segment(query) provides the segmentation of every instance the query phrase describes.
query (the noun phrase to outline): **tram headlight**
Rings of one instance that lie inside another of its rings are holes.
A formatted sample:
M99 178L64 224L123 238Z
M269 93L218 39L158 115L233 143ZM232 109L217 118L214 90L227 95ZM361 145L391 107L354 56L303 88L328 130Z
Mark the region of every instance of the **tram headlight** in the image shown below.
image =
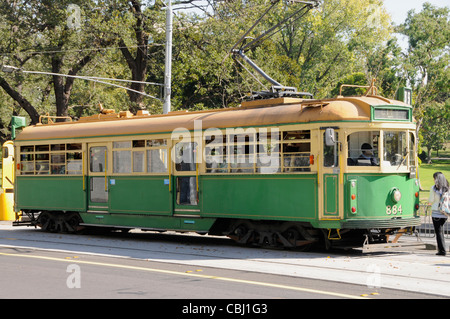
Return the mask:
M397 188L393 188L391 191L391 197L392 201L396 202L396 203L400 201L402 196L402 195L399 189Z

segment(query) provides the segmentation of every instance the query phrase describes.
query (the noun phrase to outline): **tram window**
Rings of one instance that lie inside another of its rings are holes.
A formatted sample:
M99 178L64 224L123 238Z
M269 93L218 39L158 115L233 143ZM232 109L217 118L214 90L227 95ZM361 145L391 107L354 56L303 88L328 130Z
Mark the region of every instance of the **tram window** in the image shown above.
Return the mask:
M230 166L231 170L229 171L232 173L250 173L254 172L254 162L255 164L254 155L254 145L246 145L248 144L240 145L234 145L230 145L228 150Z
M175 152L174 156L175 162L175 167L177 171L196 171L196 152L197 142L180 142L175 145Z
M210 144L205 148L205 152L206 172L209 173L228 173L228 165L226 157L226 147L221 144Z
M283 132L283 140L285 140L310 139L310 130L298 130L296 131L287 131Z
M22 153L27 152L34 152L34 146L21 146L20 150Z
M80 143L73 143L71 144L67 144L67 150L81 150L82 148L82 144Z
M104 146L98 146L96 147L91 147L90 150L90 171L93 172L105 172L106 166L105 166L107 154L107 148Z
M310 171L310 153L311 151L310 146L310 142L306 143L293 143L283 144L283 160L284 172L289 172Z
M310 165L311 146L310 141L311 135L310 130L297 130L293 131L286 131L282 132L283 139L281 148L282 152L282 160L281 160L283 172L308 172L311 170Z
M205 153L206 173L228 173L228 165L226 155L227 154L226 139L227 136L222 134L222 133L219 129L206 131L205 134Z
M77 174L82 175L82 143L64 144L58 144L29 146L22 146L20 149L20 175L41 175L45 174L60 175L70 174L75 175ZM68 152L68 150L80 150L80 152Z
M51 145L51 151L64 151L66 148L66 144L55 144Z
M120 151L113 151L113 172L116 173L131 173L131 151L129 150L122 150Z
M22 162L21 167L21 174L26 175L33 175L34 173L34 161L32 162Z
M82 174L82 153L80 152L68 152L67 155L67 174L72 175L78 174Z
M338 167L339 165L338 143L333 144L335 145L330 146L326 146L325 141L326 137L324 131L323 136L323 145L324 149L323 154L324 154L323 163L324 167ZM338 141L338 134L339 133L335 132L335 141Z
M145 140L134 140L132 141L133 145L132 144L133 148L138 148L145 147Z
M272 129L271 132L261 132L257 134L258 146L257 144L256 165L256 173L271 174L281 172L281 163L280 140L280 132L277 130L273 131Z
M147 147L166 146L167 144L167 140L165 139L153 139L151 140L147 140Z
M144 168L145 158L144 159L145 154L144 151L133 151L133 172L140 173L144 172L145 166Z
M65 168L66 157L65 153L53 153L55 154L51 154L51 174L62 175L60 174L64 175L66 173Z
M49 145L37 145L35 148L36 152L48 152L49 150Z
M168 166L167 159L167 149L151 149L147 150L147 171L150 173L162 173L167 172L167 164Z
M406 136L406 132L388 131L384 131L384 152L383 156L384 164L386 166L392 165L391 166L407 165L406 164L405 158L408 153L407 148Z
M410 166L415 166L415 153L416 155L415 148L415 139L414 134L410 132L409 135L410 136L409 143L409 158Z
M132 144L132 142L130 141L119 141L117 142L113 142L113 148L131 148Z
M196 177L177 177L177 183L176 192L177 192L176 196L178 205L197 205L198 203L197 196L197 192Z
M378 152L378 148L380 133L379 131L363 131L361 132L357 132L350 134L347 138L348 147L348 151L347 166L379 166L380 164L379 156Z

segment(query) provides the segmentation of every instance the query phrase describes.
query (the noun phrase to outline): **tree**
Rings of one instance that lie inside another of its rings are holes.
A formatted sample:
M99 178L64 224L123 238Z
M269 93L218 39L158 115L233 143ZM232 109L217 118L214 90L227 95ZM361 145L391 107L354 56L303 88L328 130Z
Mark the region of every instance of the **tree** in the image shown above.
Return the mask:
M82 10L90 7L90 0L82 0L74 1L70 0L58 1L53 0L35 1L25 1L3 2L0 6L0 12L5 22L3 32L10 32L13 40L2 44L2 51L7 51L11 63L25 69L29 67L33 70L46 69L56 74L48 81L49 76L39 77L48 83L45 87L53 86L56 116L67 116L69 100L74 82L74 78L58 75L62 74L75 76L90 62L97 51L95 47L101 44L103 40L90 32L90 10ZM12 86L6 78L0 79L0 85L29 115L33 124L38 121L38 112L36 106L19 91L12 87L19 87L30 80L22 76L13 75L16 84ZM43 90L42 100L46 99L51 91Z
M404 68L407 74L407 77L414 91L414 111L420 127L424 118L424 114L427 108L436 102L442 104L450 97L449 92L450 82L450 71L448 67L450 60L450 47L449 43L450 35L450 9L447 7L440 8L434 6L429 3L424 3L421 12L417 13L413 10L409 11L405 22L398 27L396 31L408 36L408 48L404 63Z
M422 129L421 131L423 139L421 145L427 147L428 154L427 155L429 163L431 160L431 151L434 150L438 151L444 148L444 143L450 139L450 132L448 128L450 127L450 99L443 103L437 103L429 106L425 108L422 124Z

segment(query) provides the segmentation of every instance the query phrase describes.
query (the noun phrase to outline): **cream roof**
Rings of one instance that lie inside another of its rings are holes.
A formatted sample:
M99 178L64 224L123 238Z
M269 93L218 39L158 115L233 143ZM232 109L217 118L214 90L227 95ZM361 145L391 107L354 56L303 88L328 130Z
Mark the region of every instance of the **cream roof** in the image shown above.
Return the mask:
M376 96L369 96L365 97L350 97L322 100L307 100L283 98L270 101L265 100L248 102L244 107L194 112L175 112L164 115L160 115L126 118L109 118L105 120L70 122L25 127L17 137L15 141L89 137L116 135L125 135L167 132L171 132L178 128L184 128L188 130L194 130L194 120L202 120L202 129L211 128L244 127L253 126L265 126L290 123L305 123L319 121L370 121L370 105L391 105L410 106L399 101L390 100Z

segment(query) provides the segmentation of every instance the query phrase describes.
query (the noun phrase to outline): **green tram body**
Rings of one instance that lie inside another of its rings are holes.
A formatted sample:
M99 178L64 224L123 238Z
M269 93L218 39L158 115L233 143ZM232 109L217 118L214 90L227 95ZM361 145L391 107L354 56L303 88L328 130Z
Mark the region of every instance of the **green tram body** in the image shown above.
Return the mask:
M372 242L386 242L386 236L395 231L419 225L421 219L417 216L419 184L416 174L415 126L410 105L376 96L342 97L325 100L307 100L284 98L248 102L240 108L196 112L173 112L168 115L151 116L108 113L81 119L77 122L56 123L26 127L15 139L16 176L15 191L15 212L23 212L16 225L28 215L32 223L50 231L74 231L83 226L97 226L126 229L189 231L229 236L239 242L263 245L295 247L325 241L326 245L362 245L366 237ZM362 142L371 143L379 163L374 166L358 159ZM334 134L335 144L327 146L325 134ZM271 161L260 164L260 154L271 156Z

